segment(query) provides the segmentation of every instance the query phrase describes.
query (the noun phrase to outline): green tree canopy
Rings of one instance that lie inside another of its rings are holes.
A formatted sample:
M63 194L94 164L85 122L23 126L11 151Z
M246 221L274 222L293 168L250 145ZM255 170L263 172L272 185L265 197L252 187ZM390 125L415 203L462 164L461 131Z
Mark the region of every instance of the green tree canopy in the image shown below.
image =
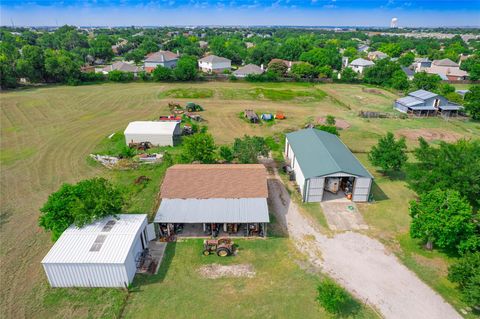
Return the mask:
M204 164L209 164L215 162L215 156L216 146L213 138L211 134L207 133L199 133L188 137L184 138L183 143L183 148L181 156L182 161L188 163L196 162L197 161Z
M458 262L449 267L448 274L448 279L453 282L458 284L458 286L462 294L463 299L471 306L480 306L480 252L465 254Z
M392 132L388 132L384 137L380 138L377 145L373 146L368 156L369 161L375 166L380 167L385 171L392 170L400 170L407 160L406 149L406 142L404 137L400 138L397 142Z
M290 72L294 77L299 78L312 78L316 77L317 73L315 68L310 63L302 62L301 63L297 63L292 66Z
M434 74L427 74L427 73L423 71L424 72L419 72L415 73L412 83L415 90L419 90L421 89L429 91L433 91L437 90L441 82L441 78L438 75Z
M464 105L465 109L470 116L475 120L480 120L480 85L474 85L469 88L469 93L468 91L465 95L464 102L465 100Z
M175 78L176 79L182 81L191 81L196 79L198 71L197 70L197 59L191 56L182 56L178 61L176 66L173 71Z
M173 74L173 70L170 68L164 67L159 65L154 69L152 73L152 77L154 81L169 81L173 79L174 78Z
M81 227L105 216L114 215L121 213L125 200L121 191L104 178L92 178L94 179L84 180L74 185L68 184L63 184L58 191L51 194L46 202L40 210L41 214L39 220L39 225L52 233L52 240L57 240L63 232L66 229L72 224Z
M460 195L460 193L454 190L447 190L445 191L438 189L422 194L418 201L411 201L409 211L412 218L410 233L411 237L421 239L430 250L434 246L439 248L457 252L473 251L480 248L480 239L472 208L466 199Z
M430 146L423 138L419 138L420 146L414 150L415 162L407 166L407 171L408 181L411 188L420 194L424 193L436 188L445 189L452 189L457 191L468 199L471 205L476 207L480 207L480 171L480 140L460 140L455 143L440 142L438 147Z
M239 162L243 164L254 163L258 163L258 156L268 156L269 149L263 137L245 135L243 138L236 138L233 145L233 151L234 157L238 159Z

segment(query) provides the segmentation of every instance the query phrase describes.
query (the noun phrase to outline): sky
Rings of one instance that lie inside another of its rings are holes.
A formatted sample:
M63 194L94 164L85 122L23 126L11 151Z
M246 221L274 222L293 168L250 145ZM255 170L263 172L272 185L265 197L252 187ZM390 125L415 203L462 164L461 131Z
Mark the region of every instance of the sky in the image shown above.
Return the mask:
M272 25L325 26L372 26L387 27L393 17L398 18L398 27L417 27L480 26L480 0L310 0L275 0L271 1L259 0L136 0L0 0L0 24L22 26L51 26L68 24L82 26L131 26L200 25Z

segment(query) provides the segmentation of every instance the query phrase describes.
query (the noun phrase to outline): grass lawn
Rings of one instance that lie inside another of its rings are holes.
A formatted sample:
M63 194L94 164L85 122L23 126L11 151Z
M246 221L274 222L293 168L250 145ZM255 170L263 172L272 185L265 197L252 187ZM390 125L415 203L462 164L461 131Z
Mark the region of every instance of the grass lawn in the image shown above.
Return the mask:
M72 183L96 176L104 176L121 184L132 197L127 212L154 214L157 194L165 169L161 166L146 167L133 171L110 171L87 160L88 154L122 145L119 137L107 142L106 137L115 132L122 132L130 121L151 120L169 114L168 102L184 104L188 99L201 104L206 109L202 114L217 144L226 144L243 135L279 136L286 131L302 128L308 122L330 114L347 121L352 127L339 133L342 139L352 150L361 154L369 150L379 137L389 131L416 129L439 129L443 132L453 132L468 138L480 136L480 124L469 121L445 121L439 118L410 120L386 119L365 120L358 117L359 110L392 111L392 102L396 95L384 90L367 88L361 85L290 83L203 82L199 83L134 83L79 86L54 86L5 92L0 93L0 170L0 211L2 230L0 234L0 265L2 269L0 304L3 316L7 318L46 318L55 313L59 317L108 317L118 311L117 301L123 298L122 294L99 292L86 293L80 290L69 290L62 301L61 291L48 288L40 262L51 246L50 236L38 227L38 211L49 195L66 182ZM285 266L283 273L296 277L301 285L284 278L298 296L280 291L270 291L264 299L265 305L258 310L260 314L266 315L269 302L276 298L285 301L281 292L292 299L299 298L298 307L291 303L291 313L296 310L303 314L302 302L309 307L314 304L316 278L297 267L288 255L293 253L287 238L274 238L264 243L272 243L271 255L262 254L264 247L255 248L256 242L244 242L241 247L250 248L234 259L253 263L258 258L257 273L263 275L260 282L275 289L287 287L276 274L276 265L271 263L271 277L266 276L265 258L276 255ZM401 180L393 181L379 177L376 183L387 198L360 208L371 228L372 236L384 237L400 252L405 248L408 253L409 246L398 238L408 230L407 200L414 197ZM197 260L195 244L179 243L169 271L165 274L164 282L179 281L178 277L168 277L183 271L180 266L189 263L182 257L184 252L195 266L203 260ZM283 111L288 119L269 125L255 125L238 118L239 112L253 108L257 113ZM241 287L250 287L248 280L235 279L226 294L245 290L245 299L239 301L243 304L254 303L259 296ZM158 278L151 278L153 282L139 285L147 296L150 288L160 291ZM304 208L316 214L315 220L324 225L318 205ZM133 180L142 175L149 177L150 181L142 185L134 185ZM206 281L201 278L191 284L199 290ZM176 296L171 286L165 293L170 300ZM141 294L134 294L128 304L134 304ZM411 149L417 142L408 139L407 144ZM435 272L435 265L426 264L426 268ZM207 281L206 285L214 290L216 284ZM415 263L405 261L414 271ZM129 306L126 313L131 315L134 309ZM136 311L148 311L147 306Z
M320 277L301 268L302 259L287 238L270 238L266 240L238 240L239 251L236 257L223 258L213 255L206 257L201 255L203 241L194 239L181 242L168 244L165 258L157 276L138 276L134 282L124 313L124 318L150 318L158 316L168 318L323 318L331 317L322 310L315 300L316 290ZM230 278L206 279L197 271L201 266L213 263L226 265L243 264L252 264L256 273L255 278ZM358 311L347 316L351 318L377 318L372 311L361 307Z

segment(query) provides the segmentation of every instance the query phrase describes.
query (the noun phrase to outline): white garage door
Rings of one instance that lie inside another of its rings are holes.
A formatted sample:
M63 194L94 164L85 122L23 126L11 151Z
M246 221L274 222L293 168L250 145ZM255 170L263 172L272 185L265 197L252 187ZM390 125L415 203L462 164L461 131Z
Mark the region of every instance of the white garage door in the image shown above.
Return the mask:
M309 179L309 183L307 196L306 201L309 202L318 202L322 201L324 189L324 179L323 177L319 177L317 178L313 178Z
M354 188L353 192L353 196L352 200L355 201L360 202L364 202L368 201L369 195L370 194L371 178L363 178L357 177L359 178L355 178Z

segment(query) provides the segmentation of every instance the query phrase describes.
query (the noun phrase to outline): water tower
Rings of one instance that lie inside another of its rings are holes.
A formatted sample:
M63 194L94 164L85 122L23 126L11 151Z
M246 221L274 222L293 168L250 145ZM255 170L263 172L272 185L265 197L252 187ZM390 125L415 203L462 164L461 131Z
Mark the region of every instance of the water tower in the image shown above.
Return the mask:
M392 28L397 28L398 26L398 20L395 16L394 18L392 18L390 26Z

